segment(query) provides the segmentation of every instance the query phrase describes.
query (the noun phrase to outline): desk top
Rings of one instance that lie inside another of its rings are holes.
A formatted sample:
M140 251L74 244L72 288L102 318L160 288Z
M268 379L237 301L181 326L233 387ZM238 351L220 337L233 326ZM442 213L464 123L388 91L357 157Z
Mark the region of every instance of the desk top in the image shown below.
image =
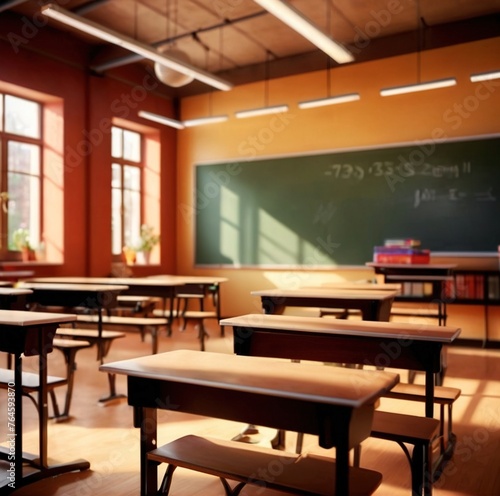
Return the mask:
M285 289L274 288L264 290L252 291L250 295L265 297L275 297L280 298L287 297L327 299L341 299L350 300L354 299L365 300L379 300L392 299L398 293L395 291L357 290L326 288L311 288Z
M226 278L208 277L160 275L158 276L121 278L103 277L68 276L60 277L51 277L31 278L26 282L33 283L62 284L98 284L117 285L136 286L153 287L176 286L182 286L186 284L211 284L228 281Z
M30 294L32 294L32 290L23 288L4 287L0 287L0 297L5 296L20 296Z
M365 282L361 283L353 282L326 282L317 287L332 289L348 290L375 291L401 291L401 284L397 283L373 283Z
M365 264L370 267L379 268L398 269L402 269L429 270L451 270L456 268L457 264L406 264L399 264L381 263L369 262Z
M221 389L233 390L305 401L356 408L374 402L380 395L389 390L399 381L399 376L392 373L339 368L334 374L326 374L324 365L316 364L293 363L288 360L256 357L247 357L217 353L186 350L174 351L106 364L100 367L101 371L143 378L191 384Z
M0 280L6 280L8 281L17 280L20 278L24 278L33 276L34 272L35 271L29 270L18 270L14 271L0 271Z
M461 332L460 328L444 326L373 321L354 321L316 317L288 316L260 314L248 314L246 315L220 320L220 326L238 326L250 329L272 329L278 331L296 330L305 333L382 338L405 340L431 341L443 343L450 343L456 339Z
M454 280L453 276L449 275L425 275L413 274L403 275L391 274L386 276L386 280L396 281L421 282L429 282L450 281Z
M0 332L1 330L1 326L17 326L21 327L34 326L45 324L71 322L76 320L76 315L59 313L39 312L26 311L6 310L0 310Z
M229 280L225 277L207 276L193 276L171 275L155 275L153 276L148 276L147 279L158 279L156 280L166 281L170 280L174 282L180 282L183 284L216 284L226 282Z
M93 292L116 292L123 291L128 289L128 285L102 284L95 283L91 284L76 283L63 283L35 282L27 281L19 284L17 288L25 288L35 290L58 291Z

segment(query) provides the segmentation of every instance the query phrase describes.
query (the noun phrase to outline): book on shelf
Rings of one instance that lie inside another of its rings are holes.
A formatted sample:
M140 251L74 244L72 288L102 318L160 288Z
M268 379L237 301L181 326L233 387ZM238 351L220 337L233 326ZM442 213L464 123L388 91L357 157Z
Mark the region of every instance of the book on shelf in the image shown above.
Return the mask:
M430 250L421 249L410 246L374 246L373 259L374 263L403 264L426 264L430 262Z
M384 246L389 247L410 247L415 248L420 247L421 243L420 240L412 239L413 238L398 239L394 238L392 239L386 239L384 242Z
M492 275L488 275L488 299L491 300L500 300L500 276L496 274Z

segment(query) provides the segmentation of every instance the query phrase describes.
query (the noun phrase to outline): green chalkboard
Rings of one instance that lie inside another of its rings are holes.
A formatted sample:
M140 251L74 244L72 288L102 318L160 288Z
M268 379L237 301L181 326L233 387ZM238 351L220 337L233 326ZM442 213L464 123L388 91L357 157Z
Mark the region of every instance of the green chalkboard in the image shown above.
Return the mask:
M308 266L361 265L372 259L374 246L383 244L387 238L415 238L421 240L423 247L438 252L494 252L500 244L500 137L485 137L467 140L430 142L411 145L342 151L320 154L237 161L196 166L196 233L195 264L200 265L269 266L295 265Z

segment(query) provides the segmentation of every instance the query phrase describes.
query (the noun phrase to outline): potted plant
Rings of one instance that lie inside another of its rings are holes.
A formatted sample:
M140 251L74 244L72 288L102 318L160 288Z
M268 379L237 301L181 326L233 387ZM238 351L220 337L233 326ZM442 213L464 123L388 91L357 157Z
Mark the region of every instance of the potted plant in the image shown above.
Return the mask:
M13 232L13 238L12 236L13 243L17 250L21 251L21 256L23 261L35 260L35 253L33 248L30 242L30 236L29 231L25 228L20 228Z
M160 235L155 233L153 227L146 224L142 224L140 231L140 241L137 249L137 253L142 255L143 263L148 264L149 262L151 252L154 247L159 243L160 239Z

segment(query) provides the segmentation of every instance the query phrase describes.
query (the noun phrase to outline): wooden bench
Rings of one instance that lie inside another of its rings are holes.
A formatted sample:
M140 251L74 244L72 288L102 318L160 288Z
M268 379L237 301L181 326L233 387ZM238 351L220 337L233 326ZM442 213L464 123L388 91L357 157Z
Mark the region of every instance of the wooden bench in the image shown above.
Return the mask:
M198 301L199 311L204 312L205 311L205 300L207 296L211 295L213 308L216 310L216 318L220 321L219 293L219 283L214 283L209 285L201 284L191 284L184 287L176 293L176 308L175 313L178 318L183 318L188 310L190 300L191 301ZM185 329L188 321L184 318L182 329ZM224 328L221 326L221 337L224 337ZM182 310L181 307L181 303L183 303Z
M410 464L412 484L412 496L428 495L432 493L433 470L432 463L432 451L433 443L439 441L439 430L440 424L439 420L431 418L387 412L375 410L370 437L393 441L400 445ZM360 467L361 446L357 446L354 450L354 466ZM297 433L296 454L302 453L303 433ZM412 444L414 449L410 452L405 444Z
M407 307L393 306L391 310L391 316L417 317L422 318L427 318L438 319L443 318L443 316L438 309L428 308L415 308Z
M200 342L200 350L205 352L205 339L209 336L205 328L204 321L207 319L218 319L217 313L213 311L201 311L187 310L178 314L174 310L174 316L178 316L184 319L184 324L181 330L184 330L188 322L191 321L198 327L198 338ZM158 316L165 315L165 311L157 309L153 311L153 315Z
M97 360L102 362L109 352L112 343L115 339L125 337L125 333L117 331L103 330L100 336L98 329L84 329L69 327L59 327L56 333L56 337L68 339L88 341L91 345L97 345L98 352L97 355ZM123 397L123 396L116 393L115 377L111 374L108 374L108 378L110 390L109 396L101 399L100 401L103 402Z
M168 495L176 466L215 476L220 478L227 496L237 496L246 484L256 485L264 489L271 489L299 495L333 496L335 486L335 459L312 454L298 455L281 452L259 446L189 435L176 440L148 453L148 464L169 463L168 467L157 495ZM349 494L359 496L372 494L381 483L382 475L377 472L357 467L349 467ZM230 487L226 479L239 482L234 488Z
M345 309L337 308L339 309L331 308L319 308L319 317L334 317L338 319L347 319L352 316L360 317L362 313L358 310L354 309Z
M453 432L452 411L453 404L459 397L461 393L461 389L442 386L435 386L434 391L434 403L440 405L440 412L439 416L440 426L441 454L444 459L448 459L452 457L456 442L456 436ZM395 399L419 402L425 402L425 385L399 383L384 396Z
M74 379L74 375L76 368L76 354L79 350L92 346L88 341L54 338L52 344L54 349L58 349L63 353L66 365L66 378L54 376L48 376L47 381L48 392L51 398L53 409L53 414L52 418L58 421L63 421L70 418L69 411L71 402ZM38 410L38 401L31 395L38 391L39 387L39 375L27 372L23 372L22 376L23 384L23 394L31 399ZM60 386L67 386L64 409L60 412L54 389ZM9 368L7 369L1 369L0 378L0 388L8 388L8 379L13 380L13 371Z
M432 485L436 477L432 461L432 451L434 443L439 440L439 427L440 423L437 419L380 411L376 410L374 415L370 437L396 442L401 446L410 464L412 484L412 496L427 496L432 494ZM361 445L354 449L354 465L359 467L361 450ZM414 445L412 451L408 450L406 444Z
M79 350L90 347L91 343L87 340L67 339L55 337L53 341L53 348L59 350L63 355L65 360L66 366L67 391L66 392L64 408L61 414L58 414L59 410L55 393L53 387L49 392L54 409L56 419L60 421L69 419L70 417L69 413L72 397L74 382L74 375L77 367L76 364L76 355Z
M112 342L116 339L125 337L125 333L117 331L103 330L100 336L98 330L90 329L85 329L70 327L59 327L56 332L56 336L61 338L88 341L92 346L97 344L99 349L98 356L98 360L105 358L109 352Z
M152 337L152 354L156 354L158 351L158 337L159 329L163 327L169 329L169 321L167 318L143 317L131 317L115 316L103 316L102 319L103 325L109 326L132 327L136 328L140 331L141 340L144 342L146 330L149 329ZM77 315L77 322L97 325L98 321L98 317L95 315Z
M157 300L148 296L118 295L117 300L118 306L110 310L114 315L121 316L132 315L145 317L152 313L157 304Z

